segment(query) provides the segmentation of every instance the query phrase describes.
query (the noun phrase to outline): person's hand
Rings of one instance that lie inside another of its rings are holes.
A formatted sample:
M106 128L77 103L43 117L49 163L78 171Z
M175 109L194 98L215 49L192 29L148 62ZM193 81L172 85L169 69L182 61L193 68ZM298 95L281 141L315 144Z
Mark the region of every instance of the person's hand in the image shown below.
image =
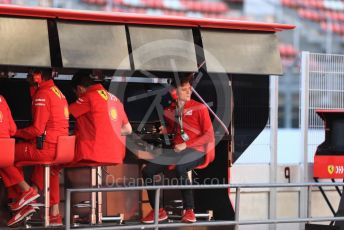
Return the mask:
M186 147L187 147L185 142L180 144L175 145L174 150L174 151L178 153L186 149Z
M160 126L159 129L159 134L167 134L167 130L166 127L162 126Z

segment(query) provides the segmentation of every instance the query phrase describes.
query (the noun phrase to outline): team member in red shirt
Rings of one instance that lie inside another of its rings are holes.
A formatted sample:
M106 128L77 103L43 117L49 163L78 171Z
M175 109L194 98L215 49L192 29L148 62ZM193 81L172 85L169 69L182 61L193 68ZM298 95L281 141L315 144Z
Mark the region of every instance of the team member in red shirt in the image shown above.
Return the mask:
M0 169L0 175L2 176L4 183L8 188L8 199L14 199L21 195L30 190L30 186L23 180L22 174L18 174L16 168L11 166L12 167L8 167ZM9 138L12 136L14 136L17 130L16 125L14 121L7 103L4 97L0 96L0 138ZM24 213L20 219L21 220L26 216L31 214L35 212L33 207L30 206L23 209ZM15 187L16 184L12 181L20 181ZM36 192L35 196L38 197L38 195Z
M9 138L15 134L17 130L17 128L8 105L4 97L0 95L0 138ZM12 199L17 197L17 193L16 189L10 188L8 192L8 199ZM5 170L0 169L0 175L7 172L8 171L9 174L11 174L10 169L9 167L9 170ZM10 184L10 182L5 180L5 184ZM8 179L4 176L4 180Z
M154 175L158 174L162 172L171 165L175 165L175 168L179 184L184 185L191 185L187 172L203 164L207 157L208 152L207 143L214 143L214 132L210 117L206 106L191 99L191 92L190 77L180 78L180 84L172 83L176 91L177 101L164 111L164 116L168 127L161 127L162 133L174 133L175 135L173 142L174 146L174 150L167 150L161 155L157 157L146 165L142 170L142 174L146 185L154 185ZM183 204L185 211L181 221L188 223L192 223L196 221L195 215L193 211L194 207L194 202L192 190L186 189L181 190L183 200ZM155 190L147 190L150 204L153 209L155 208ZM154 223L154 210L153 210L141 221L144 223ZM168 218L164 208L159 208L159 222Z
M0 138L10 138L10 137L15 135L17 128L8 105L4 97L0 95ZM16 197L16 190L9 192L9 198L11 199ZM5 172L8 170L2 171L0 168L0 174ZM11 184L9 183L11 182L7 181L4 183L7 184ZM3 178L6 180L7 179L7 177Z
M58 136L63 136L68 135L69 118L68 105L65 97L55 85L49 72L35 71L29 80L35 90L31 90L32 96L32 109L33 121L32 125L24 129L20 129L16 132L15 136L26 140L26 142L16 144L15 151L15 161L35 161L54 160L56 153L56 148ZM10 208L15 211L19 210L7 224L11 226L19 222L32 211L30 203L39 197L37 190L43 188L44 178L43 167L39 165L34 168L32 176L33 187L30 187L24 180L22 170L15 167L10 167L5 170L7 172L1 174L4 179L5 187L15 186L21 188L23 192L19 198L15 202L10 205ZM62 220L59 214L59 167L52 167L50 180L51 186L51 196L50 225L62 225Z
M76 144L75 163L82 161L105 163L117 164L122 162L125 155L125 135L132 133L132 128L125 113L123 105L118 98L107 91L104 88L101 84L95 84L92 78L85 72L78 72L73 76L72 85L78 97L77 101L69 106L69 111L76 119L76 127L75 131L76 139Z
M0 95L0 138L8 138L16 133L17 127L16 129L16 125L12 117L12 115L8 105L4 97Z

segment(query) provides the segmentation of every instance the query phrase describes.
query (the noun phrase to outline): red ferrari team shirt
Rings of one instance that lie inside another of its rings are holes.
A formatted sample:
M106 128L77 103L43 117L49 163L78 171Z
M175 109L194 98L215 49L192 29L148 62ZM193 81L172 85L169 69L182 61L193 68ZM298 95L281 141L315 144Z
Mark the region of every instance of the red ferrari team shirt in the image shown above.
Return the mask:
M182 113L182 121L184 132L189 136L189 140L185 142L187 146L187 148L191 148L201 152L206 152L206 145L209 143L214 141L214 133L213 128L207 107L201 103L191 100L186 102ZM176 106L177 105L173 104L164 110L164 115L167 122L167 129L168 133L175 133L174 144L180 144L184 142L181 136L181 128L175 117L176 116L175 111Z
M33 121L32 125L26 128L18 130L15 136L25 139L34 141L36 137L46 133L45 141L51 143L57 143L58 136L68 135L69 119L68 103L65 97L59 89L54 84L53 80L47 80L49 81L42 82L35 92L33 93L32 102L32 107Z
M0 138L8 138L16 133L16 125L12 117L11 112L5 99L0 94Z
M125 155L125 137L121 137L121 127L129 122L123 106L123 105L118 98L105 90L101 84L96 84L89 87L84 95L83 95L74 103L69 106L70 113L76 118L76 128L75 132L76 136L76 151L75 162L84 161L89 161L103 163L122 163Z

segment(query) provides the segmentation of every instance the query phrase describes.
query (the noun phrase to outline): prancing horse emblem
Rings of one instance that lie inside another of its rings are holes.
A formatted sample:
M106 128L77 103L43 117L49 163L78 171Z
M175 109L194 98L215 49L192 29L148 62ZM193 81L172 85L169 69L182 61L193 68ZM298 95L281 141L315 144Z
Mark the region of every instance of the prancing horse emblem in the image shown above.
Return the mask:
M331 176L334 172L334 165L328 165L328 171L330 175L331 173Z

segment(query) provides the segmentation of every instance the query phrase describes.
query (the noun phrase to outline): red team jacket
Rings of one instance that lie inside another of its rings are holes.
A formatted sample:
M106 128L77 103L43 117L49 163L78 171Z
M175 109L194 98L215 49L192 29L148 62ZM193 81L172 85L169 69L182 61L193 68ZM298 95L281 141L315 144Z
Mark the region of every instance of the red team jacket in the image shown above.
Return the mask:
M45 131L46 133L45 141L51 143L57 143L57 137L59 136L68 135L69 119L68 103L65 97L59 89L54 84L53 80L47 80L49 81L42 82L37 90L33 94L32 103L32 107L33 121L32 125L26 128L18 130L15 136L28 140L32 140L34 141L37 136L41 136Z
M16 133L16 125L12 117L11 112L5 99L3 98L5 97L0 96L0 138L8 138Z
M213 128L207 107L201 103L194 100L191 100L185 103L182 118L183 124L183 128L189 137L189 141L186 142L187 148L191 148L196 150L202 152L206 153L205 160L203 164L197 167L198 169L205 168L208 164L214 160L215 154L215 143L214 132ZM176 104L174 103L164 110L164 116L167 122L167 129L168 133L172 133L175 131L176 135L174 140L174 144L180 144L184 142L181 136L180 132L181 130L179 124L175 120L175 110Z
M115 164L122 163L125 155L125 137L121 137L121 126L128 123L128 119L124 109L123 105L118 98L105 90L101 84L96 84L89 87L84 95L83 95L74 103L70 105L69 110L72 115L76 118L76 153L74 161L76 162L85 161Z

